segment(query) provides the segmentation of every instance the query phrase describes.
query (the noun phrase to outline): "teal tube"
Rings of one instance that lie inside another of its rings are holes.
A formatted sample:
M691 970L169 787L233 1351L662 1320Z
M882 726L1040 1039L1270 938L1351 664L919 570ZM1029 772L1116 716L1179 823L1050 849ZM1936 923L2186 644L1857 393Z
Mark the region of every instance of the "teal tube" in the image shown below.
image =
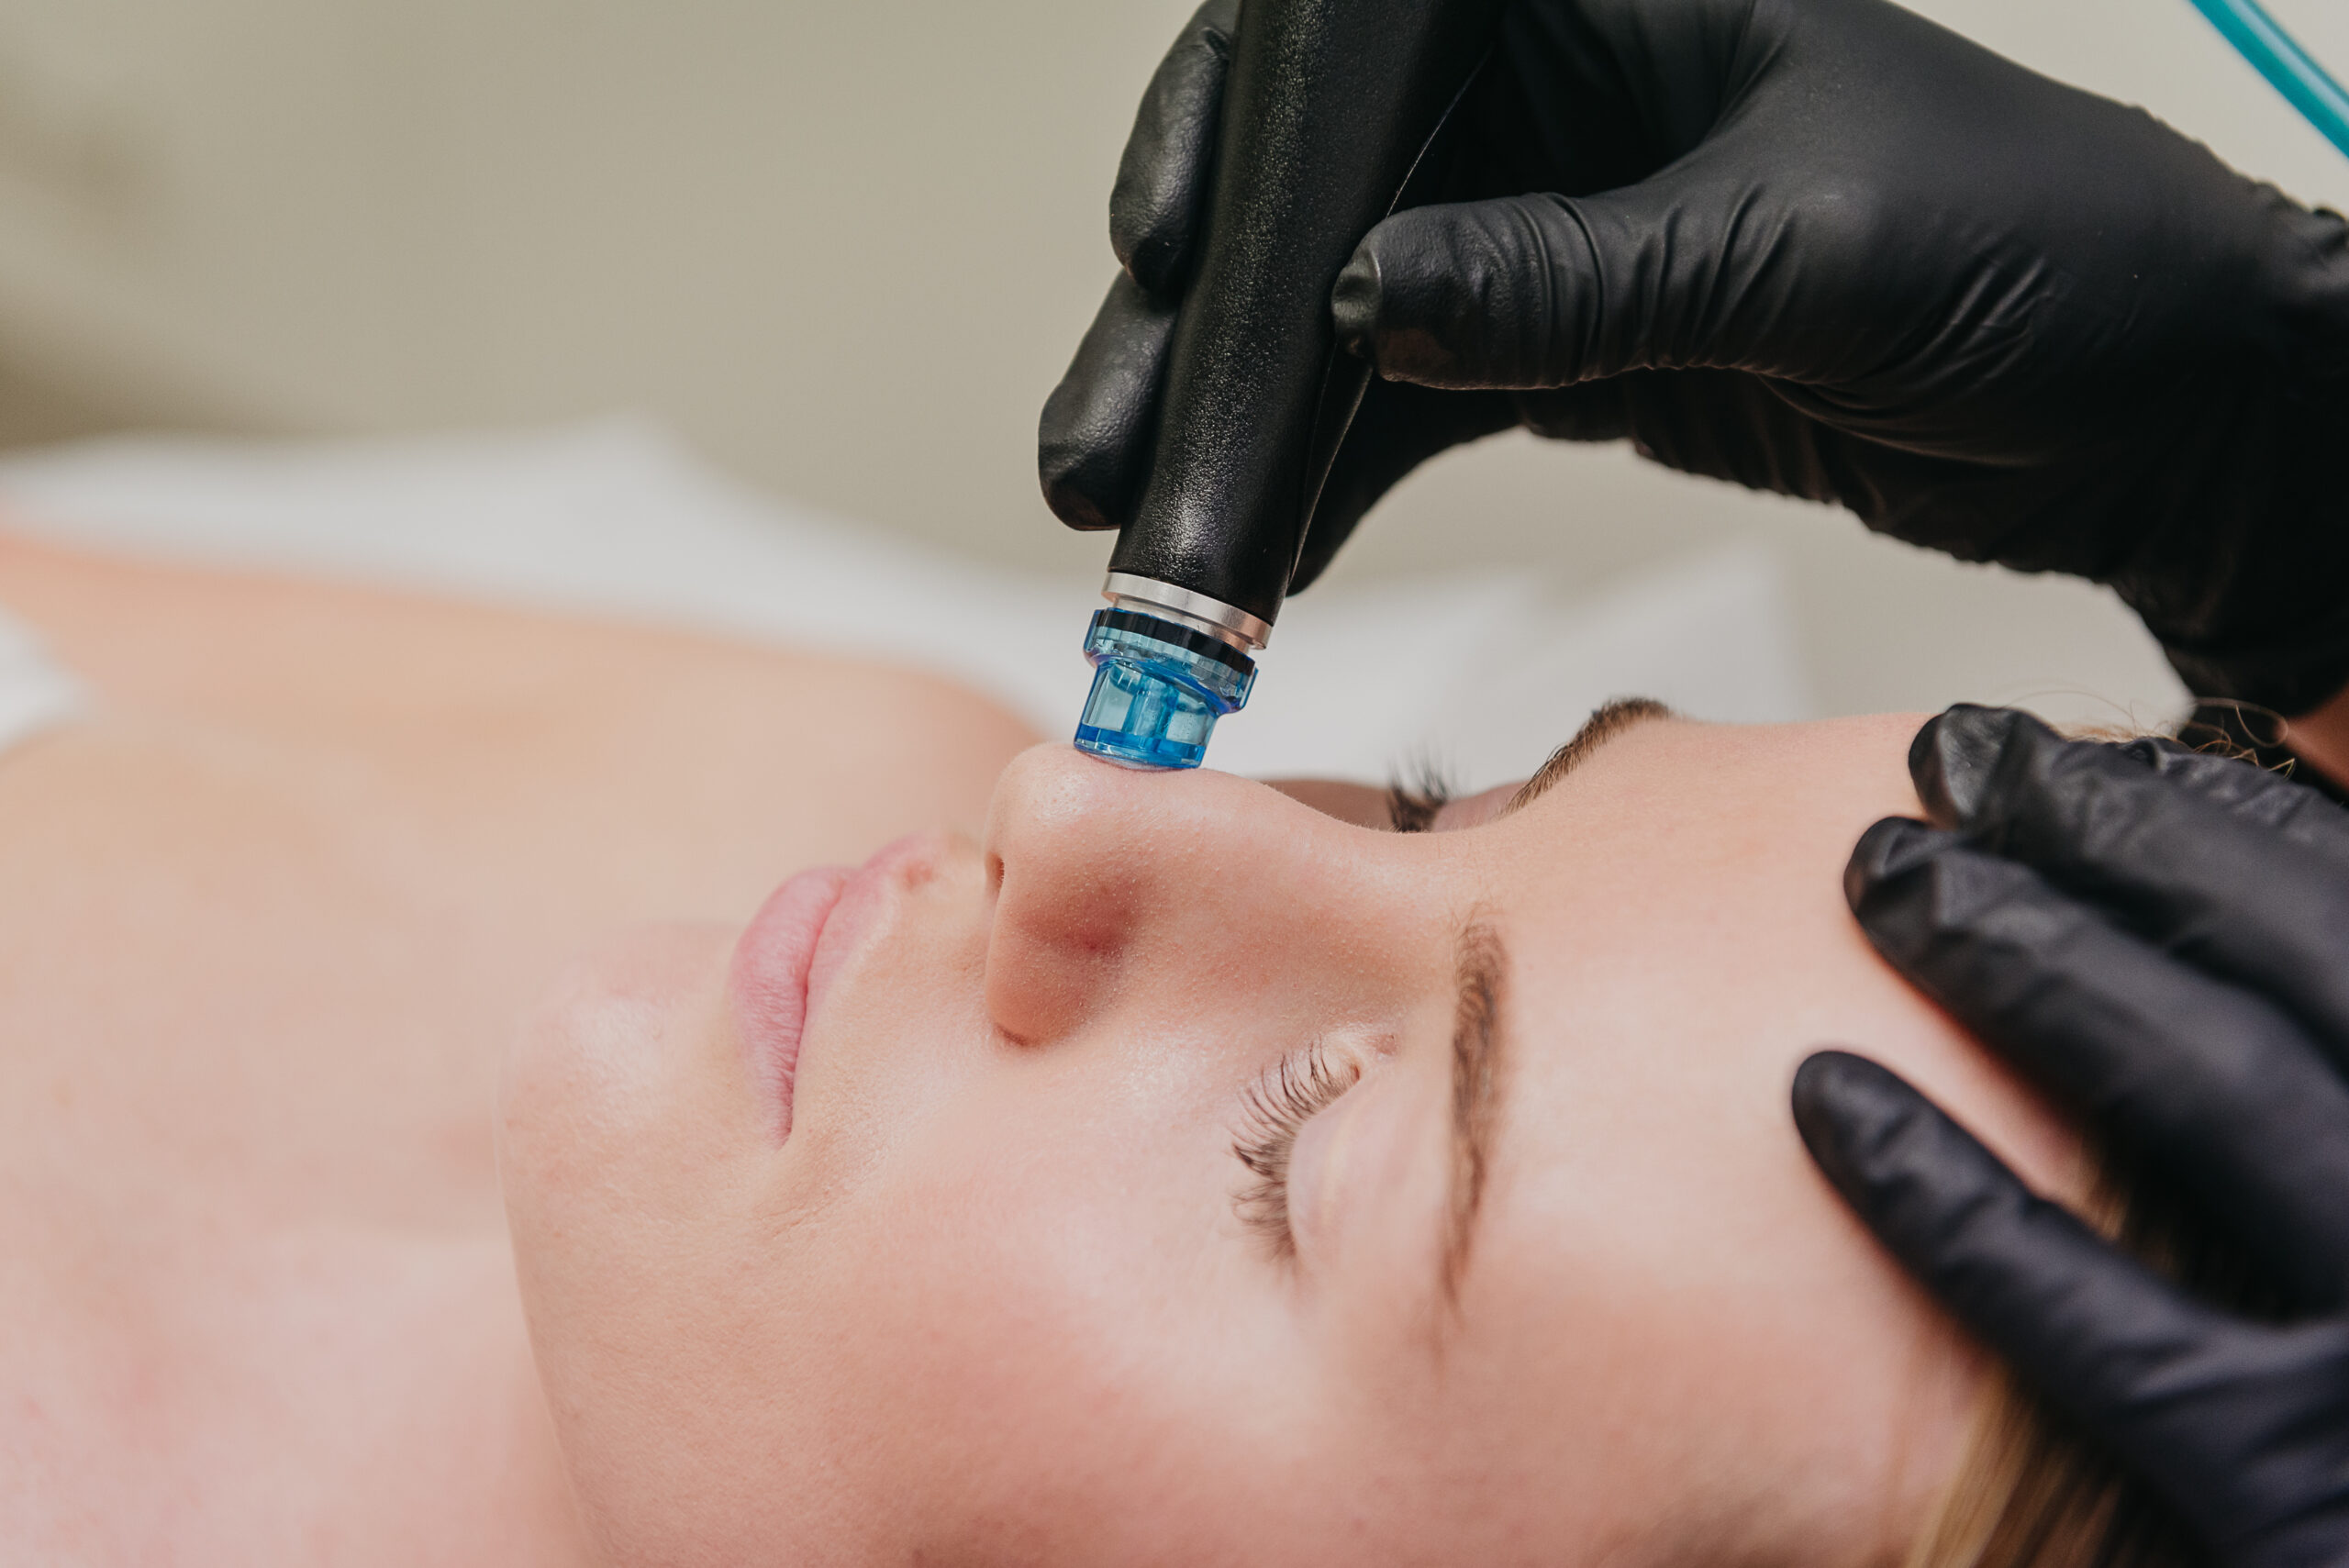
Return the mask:
M2339 150L2349 155L2349 94L2254 0L2191 0L2194 5L2254 66Z

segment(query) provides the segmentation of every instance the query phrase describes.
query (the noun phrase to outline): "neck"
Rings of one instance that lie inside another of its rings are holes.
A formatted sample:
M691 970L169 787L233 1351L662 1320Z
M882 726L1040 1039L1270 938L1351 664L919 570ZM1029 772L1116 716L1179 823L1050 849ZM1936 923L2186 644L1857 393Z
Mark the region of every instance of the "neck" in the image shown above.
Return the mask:
M199 1562L311 1561L322 1556L366 1568L428 1562L466 1568L573 1568L587 1556L534 1367L505 1238L484 1229L420 1235L333 1224L219 1245L189 1296L206 1376L140 1425L184 1431L190 1440L172 1445L165 1471L205 1507L192 1518L155 1506L147 1480L97 1511L95 1531L127 1559L150 1531L168 1530L166 1554ZM128 1465L116 1471L117 1488L135 1473Z
M401 1422L395 1462L405 1473L376 1490L375 1505L398 1509L396 1560L540 1568L572 1568L589 1558L529 1341L503 1236L494 1245L475 1244L451 1260L440 1285L414 1300L415 1314L391 1325L405 1341L414 1392L406 1404L413 1417Z

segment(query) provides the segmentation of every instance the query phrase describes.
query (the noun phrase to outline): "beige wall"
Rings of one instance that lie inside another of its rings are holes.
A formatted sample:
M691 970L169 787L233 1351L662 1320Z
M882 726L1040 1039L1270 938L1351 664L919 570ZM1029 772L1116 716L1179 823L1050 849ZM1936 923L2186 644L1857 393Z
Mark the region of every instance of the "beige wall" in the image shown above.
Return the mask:
M625 406L660 414L718 460L780 491L888 527L1032 563L1097 564L1103 542L1063 535L1035 497L1033 417L1106 282L1105 195L1133 101L1188 0L10 0L0 7L0 439L129 422L250 429L357 430L549 419ZM1343 570L1370 576L1465 559L1535 562L1593 585L1659 555L1757 534L1793 551L1816 680L1832 708L2054 695L2066 712L2169 699L2165 674L2132 623L2091 591L1955 567L1864 536L1847 518L1652 473L1620 452L1574 452L1508 439L1433 464L1375 517ZM2349 165L2298 122L2179 0L1930 0L1923 9L2054 74L2146 104L2240 162L2310 198L2349 205ZM2284 0L2280 10L2347 61L2349 14L2336 0Z

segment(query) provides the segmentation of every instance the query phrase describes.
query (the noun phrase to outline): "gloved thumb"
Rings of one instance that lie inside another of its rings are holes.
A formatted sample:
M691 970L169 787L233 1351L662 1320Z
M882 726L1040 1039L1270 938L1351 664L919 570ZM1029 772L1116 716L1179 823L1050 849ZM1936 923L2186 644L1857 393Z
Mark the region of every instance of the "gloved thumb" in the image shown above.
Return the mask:
M1109 206L1112 248L1131 279L1156 296L1179 293L1197 245L1205 208L1223 90L1240 8L1238 0L1205 0L1158 68L1145 94L1123 154Z
M1780 293L1790 286L1781 229L1728 182L1685 168L1640 184L1585 198L1540 194L1408 209L1386 218L1365 237L1333 286L1332 307L1339 340L1386 378L1443 388L1552 388L1641 369L1733 368L1787 374L1770 340L1787 326Z
M1119 528L1129 520L1147 472L1158 387L1176 317L1176 306L1158 302L1125 273L1118 274L1065 374L1045 404L1039 424L1039 476L1048 506L1069 527L1082 530Z

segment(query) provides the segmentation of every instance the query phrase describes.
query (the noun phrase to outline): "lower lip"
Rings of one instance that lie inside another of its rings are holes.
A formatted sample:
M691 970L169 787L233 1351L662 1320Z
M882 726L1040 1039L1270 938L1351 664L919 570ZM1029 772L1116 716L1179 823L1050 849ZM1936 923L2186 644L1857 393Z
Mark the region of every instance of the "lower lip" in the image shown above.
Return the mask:
M854 873L849 867L826 866L796 873L774 891L746 928L735 950L729 979L729 997L737 1026L751 1055L758 1081L769 1091L769 1103L779 1107L781 1136L788 1137L800 1048L807 1015L810 969L823 929Z

